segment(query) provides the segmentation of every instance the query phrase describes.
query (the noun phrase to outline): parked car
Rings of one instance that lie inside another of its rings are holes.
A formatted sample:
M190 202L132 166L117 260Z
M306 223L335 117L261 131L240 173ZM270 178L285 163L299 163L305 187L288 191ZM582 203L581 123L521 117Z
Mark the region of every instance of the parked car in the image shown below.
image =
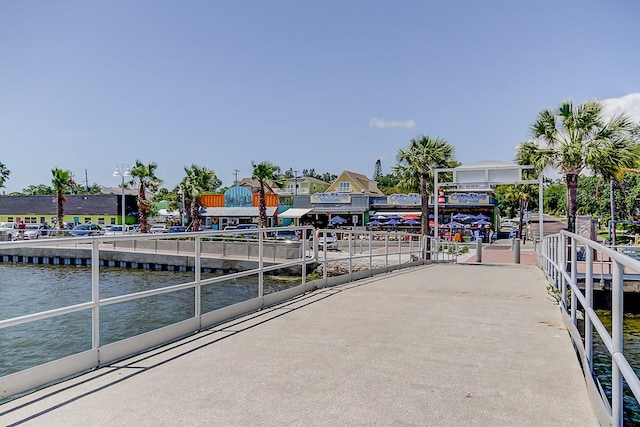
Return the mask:
M23 232L22 239L27 240L32 240L37 239L41 236L45 236L48 235L49 226L44 224L26 224L26 228L23 230L19 230ZM19 235L13 238L20 238Z
M331 232L324 233L320 233L318 240L318 249L323 250L326 244L327 250L338 250L338 240L336 234ZM311 235L310 240L314 239Z
M102 228L96 224L81 224L74 227L68 232L73 236L90 236L101 235L103 232Z
M149 228L149 232L152 233L166 233L167 231L167 227L163 224L154 224Z
M257 228L257 224L247 223L243 224L239 224L234 228L237 230L253 230ZM255 238L257 238L257 233L252 232L248 232L246 233L236 233L232 236L234 237Z
M168 233L172 233L185 232L187 231L187 227L185 226L170 226L167 230Z
M122 225L112 225L104 231L104 235L119 235L123 234L123 229ZM125 225L124 230L124 234L131 234L135 232L135 231L134 227L127 225Z
M280 230L276 232L275 237L276 240L284 240L288 242L297 241L299 240L297 233L293 230Z
M18 224L15 222L0 222L0 236L4 236L4 240L13 240L17 235Z

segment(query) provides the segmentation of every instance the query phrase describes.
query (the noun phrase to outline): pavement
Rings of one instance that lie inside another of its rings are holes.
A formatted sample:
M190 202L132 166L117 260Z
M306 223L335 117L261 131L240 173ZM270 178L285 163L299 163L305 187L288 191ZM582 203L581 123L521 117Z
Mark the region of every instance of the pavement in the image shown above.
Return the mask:
M557 304L546 292L546 282L539 268L527 265L467 264L438 264L415 268L316 291L250 315L230 321L187 338L16 399L0 406L0 425L51 426L275 426L394 425L445 426L598 426L588 398L584 379Z

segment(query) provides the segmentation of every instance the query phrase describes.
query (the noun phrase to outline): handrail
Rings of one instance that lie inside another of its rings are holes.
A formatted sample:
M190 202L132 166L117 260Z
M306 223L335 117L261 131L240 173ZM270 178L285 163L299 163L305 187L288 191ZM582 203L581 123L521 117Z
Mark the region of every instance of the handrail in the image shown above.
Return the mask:
M109 363L146 349L210 327L226 319L248 313L314 289L423 263L428 252L434 261L441 256L437 253L438 243L427 237L403 232L377 232L358 230L339 230L347 238L338 242L339 251L318 250L319 238L338 230L317 230L307 226L296 226L241 230L247 238L229 240L238 230L210 230L199 232L154 234L146 235L127 234L123 235L51 238L28 241L0 242L0 253L18 253L26 248L60 251L65 248L86 249L90 261L92 294L89 301L8 319L0 320L0 330L82 311L91 312L91 346L90 350L0 377L3 386L0 392L0 400L25 391L33 387ZM142 291L106 297L100 295L100 261L105 254L113 254L115 248L130 257L148 255L177 255L193 259L194 279L186 282ZM100 344L100 312L104 307L190 289L194 291L194 316L183 321L108 344ZM200 278L200 268L204 258L228 257L228 254L202 253L204 244L245 244L248 254L258 245L258 252L252 258L258 266L216 277ZM201 289L213 284L258 275L258 292L248 300L207 313L202 312ZM299 266L301 284L286 290L264 295L262 283L264 273ZM285 243L265 237L280 230L292 230L303 235L311 234L312 238ZM322 279L309 282L307 276L308 265L321 265L323 270ZM339 266L347 263L347 273L340 277L329 277L328 270L333 265ZM294 248L295 258L277 257L276 252L279 248L288 255L293 252L284 248ZM268 246L273 249L273 260L266 258L264 250ZM158 249L164 245L174 245L172 250ZM145 246L141 242L156 241Z
M604 394L595 393L600 404L598 414L607 413L607 418L602 422L621 427L624 423L624 399L623 378L638 403L640 400L640 379L630 365L624 353L623 333L624 317L624 280L626 271L640 272L640 261L630 257L615 248L608 247L579 235L563 230L558 234L545 237L539 255L539 263L546 275L550 286L559 296L559 305L564 314L565 322L572 332L571 337L583 360L583 368L586 380L598 382L589 390L598 390L600 382L593 370L594 357L592 335L594 329L601 339L611 357L611 405ZM600 281L604 276L605 265L609 266L611 278L612 306L611 314L612 326L611 333L606 329L593 307L594 281L597 275L595 267L599 267ZM578 330L577 312L580 308L584 312L584 330ZM584 294L578 285L578 272L584 275ZM600 256L600 263L596 261L595 253ZM604 262L605 256L610 261Z

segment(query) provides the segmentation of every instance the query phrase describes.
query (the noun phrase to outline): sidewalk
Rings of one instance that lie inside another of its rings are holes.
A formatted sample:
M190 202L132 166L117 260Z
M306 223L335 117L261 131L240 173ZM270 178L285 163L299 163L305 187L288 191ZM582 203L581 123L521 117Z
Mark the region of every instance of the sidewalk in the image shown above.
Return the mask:
M384 275L310 293L274 307L226 323L179 341L22 397L0 406L0 425L53 426L206 426L210 425L245 426L419 425L424 426L597 426L579 364L556 304L546 293L543 274L533 266L440 264Z

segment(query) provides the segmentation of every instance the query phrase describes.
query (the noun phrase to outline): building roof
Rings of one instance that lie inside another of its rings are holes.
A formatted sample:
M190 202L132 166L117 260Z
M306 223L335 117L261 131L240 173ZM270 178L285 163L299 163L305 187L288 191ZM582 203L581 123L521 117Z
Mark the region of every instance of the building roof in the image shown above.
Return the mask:
M331 185L330 190L335 192L335 187L346 177L352 184L353 188L351 193L373 195L383 195L383 193L378 189L376 180L371 180L363 174L345 170L335 179Z
M65 195L64 212L65 215L120 215L120 195ZM56 215L57 209L56 196L49 195L45 196L6 196L0 197L0 214L9 215ZM126 196L127 212L137 210L135 197L131 196Z

